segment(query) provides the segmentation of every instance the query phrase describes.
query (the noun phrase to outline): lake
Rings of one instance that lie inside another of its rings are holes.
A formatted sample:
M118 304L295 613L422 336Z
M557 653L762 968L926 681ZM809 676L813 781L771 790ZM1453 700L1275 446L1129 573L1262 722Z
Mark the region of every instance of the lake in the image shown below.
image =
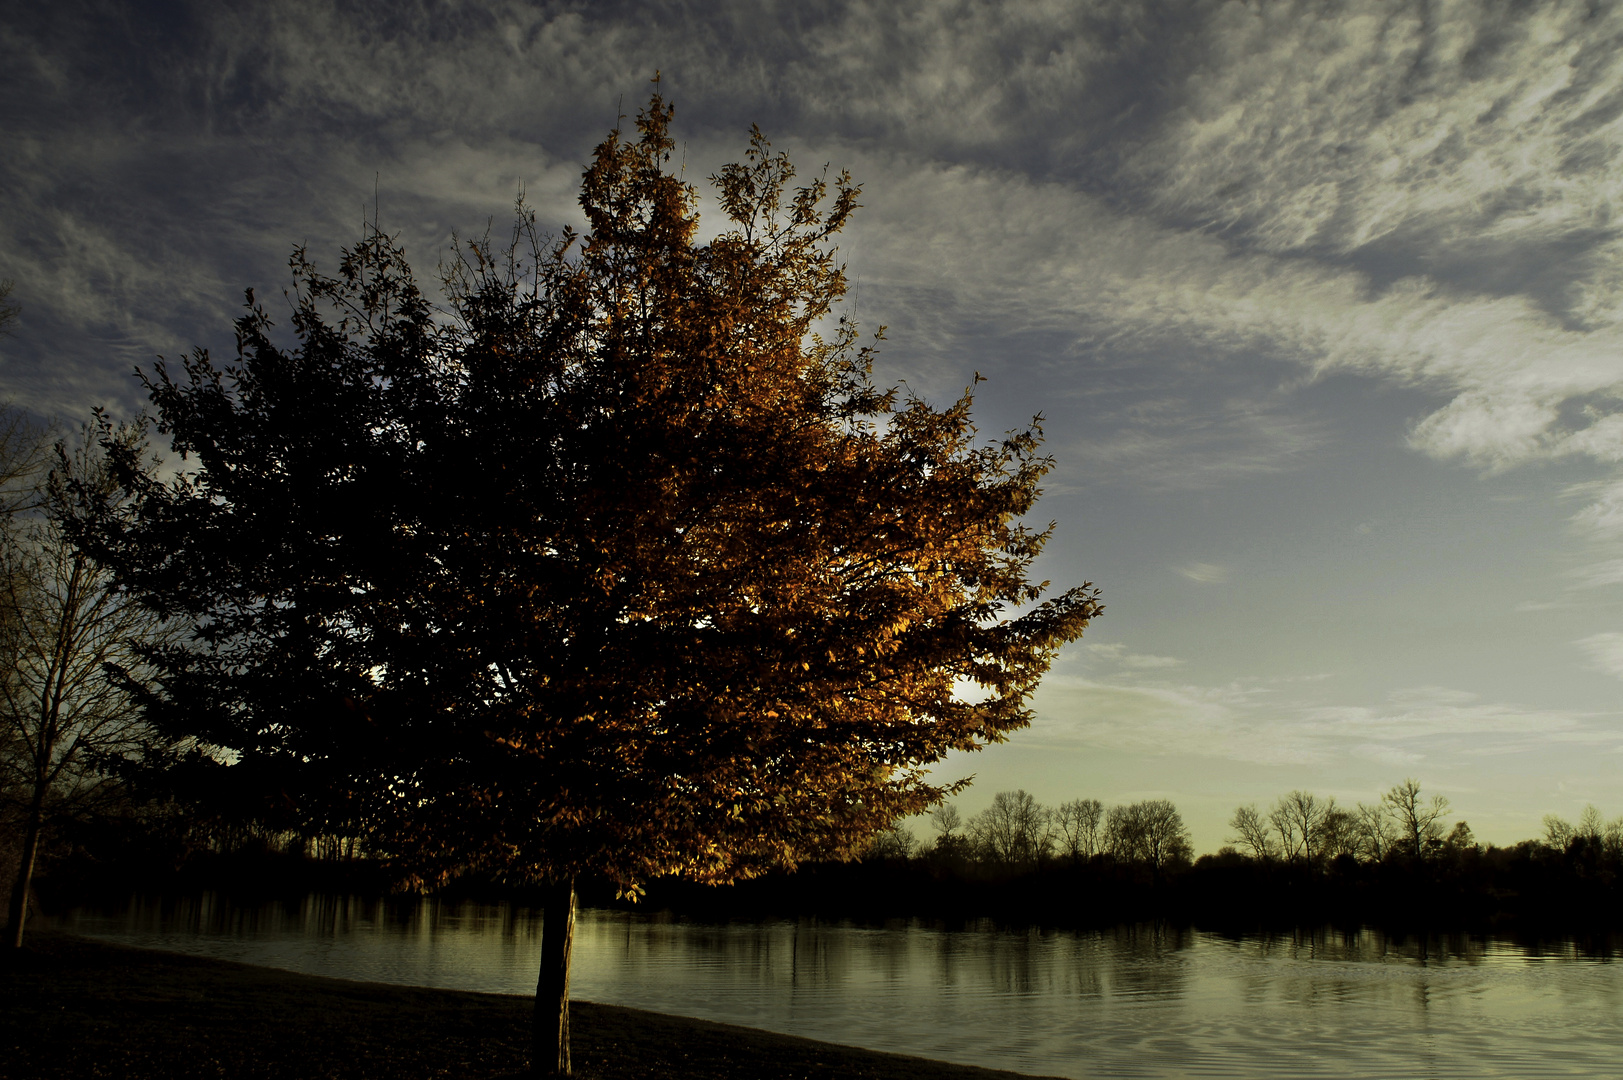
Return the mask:
M870 928L808 920L716 925L649 914L583 909L578 920L572 991L576 998L739 1024L863 1047L1027 1072L1079 1078L1286 1077L1382 1078L1615 1076L1623 1074L1623 965L1564 941L1532 946L1475 937L1393 940L1373 931L1233 938L1148 924L1091 932L1013 932L989 926L947 930L909 923ZM338 977L510 994L533 994L540 952L540 913L504 906L310 897L299 903L240 906L208 894L191 900L135 901L117 914L82 910L49 920L57 928L132 944Z

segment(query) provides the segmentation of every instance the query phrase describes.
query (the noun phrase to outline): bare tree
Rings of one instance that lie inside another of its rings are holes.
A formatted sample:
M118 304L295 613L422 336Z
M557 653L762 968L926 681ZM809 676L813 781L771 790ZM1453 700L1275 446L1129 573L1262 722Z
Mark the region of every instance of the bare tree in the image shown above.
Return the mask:
M144 669L135 644L153 641L159 629L155 617L111 588L108 575L68 540L58 516L36 516L6 534L0 555L0 617L9 640L4 675L0 680L0 726L5 734L0 770L21 837L21 849L8 910L8 946L21 946L27 914L28 896L42 841L52 826L105 805L117 790L104 765L110 760L135 752L143 731L128 677ZM74 450L59 446L57 467L50 477L51 488L68 483L108 496L112 489L89 433ZM128 440L137 438L127 429L116 436Z
M977 847L988 860L1010 867L1035 865L1050 852L1052 841L1049 828L1050 814L1027 791L998 792L988 807L970 820L969 831Z
M967 858L971 853L971 840L964 832L965 822L956 805L943 802L931 810L931 828L937 835L930 851L938 857Z
M1596 843L1602 840L1606 826L1600 811L1592 804L1588 804L1584 809L1575 828L1578 836Z
M1270 810L1269 820L1278 832L1280 856L1287 861L1294 860L1302 854L1303 840L1296 818L1282 802L1277 804Z
M1137 804L1119 804L1109 808L1105 815L1103 847L1106 853L1119 861L1136 861L1142 856L1142 824L1137 813Z
M49 427L33 421L23 409L12 405L0 405L0 528L6 527L20 516L37 508L43 493L43 482L49 461L51 434Z
M863 852L864 859L884 861L908 861L914 854L917 847L917 837L903 825L899 824L890 829L873 835Z
M1063 803L1054 811L1053 820L1060 848L1069 860L1074 863L1086 860L1098 853L1103 812L1102 804L1097 799L1077 799Z
M1372 862L1380 863L1394 850L1398 842L1393 821L1387 805L1383 799L1373 804L1358 803L1354 815L1354 828L1358 854Z
M1546 814L1542 821L1545 832L1545 844L1558 851L1565 851L1572 841L1578 835L1577 831L1571 823L1554 814Z
M1331 798L1321 821L1319 833L1319 857L1321 861L1328 862L1344 855L1356 857L1361 849L1356 814L1335 805Z
M1254 804L1237 807L1229 825L1236 835L1228 842L1246 845L1254 859L1265 860L1274 857L1277 851L1270 826L1258 811Z
M1288 857L1300 857L1312 865L1323 861L1326 855L1324 829L1327 818L1335 809L1333 799L1325 800L1303 790L1295 790L1281 797L1270 817L1283 835L1290 837Z
M1193 852L1189 835L1175 806L1169 800L1155 799L1111 808L1106 816L1105 832L1107 850L1119 860L1148 864L1157 876L1170 864L1187 860Z
M1585 807L1576 825L1554 814L1546 815L1543 819L1546 844L1559 851L1566 851L1575 841L1585 841L1604 850L1623 850L1623 818L1608 823L1598 808L1591 804Z
M48 428L33 422L22 408L0 404L0 577L6 578L1 588L22 587L23 582L11 582L10 575L23 569L20 560L4 556L15 548L26 513L36 507L43 484L50 445ZM15 867L20 853L21 822L18 807L26 804L14 777L6 770L0 768L0 866ZM19 655L21 628L12 611L0 604L0 655L7 659L1 677L11 680L14 669L10 658ZM13 760L22 750L10 729L0 725L0 759ZM4 311L0 309L0 333L5 325ZM4 287L10 283L0 283L0 302L4 297Z
M1157 872L1174 863L1188 860L1193 852L1187 829L1173 803L1163 798L1137 804L1144 831L1144 849L1147 860Z
M1442 843L1443 828L1441 823L1449 808L1448 800L1440 795L1433 796L1429 801L1422 799L1420 782L1406 778L1402 783L1395 786L1382 797L1384 804L1393 811L1404 852L1416 858L1424 857Z
M934 857L956 861L968 861L975 857L976 841L969 831L969 825L954 804L942 803L931 811L931 827L937 834L929 850Z

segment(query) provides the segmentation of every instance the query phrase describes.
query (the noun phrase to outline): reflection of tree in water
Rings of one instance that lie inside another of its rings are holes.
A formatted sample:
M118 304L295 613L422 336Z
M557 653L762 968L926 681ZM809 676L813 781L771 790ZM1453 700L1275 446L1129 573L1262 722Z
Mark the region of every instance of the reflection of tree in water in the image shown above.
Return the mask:
M818 989L837 986L845 981L852 967L850 934L845 928L824 926L815 920L804 919L792 924L789 940L791 944L789 978L792 986Z
M900 983L908 980L915 972L914 941L922 935L917 921L891 920L879 931L856 931L855 941L859 945L866 968L887 983Z
M1041 964L1033 955L1034 949L1041 947L1041 934L1033 929L1024 934L1008 933L1000 935L995 939L995 947L988 952L987 985L992 991L1023 996L1028 996L1038 991L1041 981L1039 975Z
M1307 1010L1322 1008L1338 1014L1354 1003L1384 1002L1412 1015L1416 1035L1429 1040L1429 1011L1438 978L1453 979L1416 968L1477 967L1494 951L1489 938L1467 934L1429 935L1389 934L1373 928L1354 929L1323 927L1217 938L1238 955L1252 962L1235 966L1235 985L1239 998L1251 1007L1270 1008L1281 1005Z
M840 984L852 969L851 935L840 931L845 928L822 926L815 918L739 926L720 926L696 924L673 924L661 938L661 950L675 960L697 956L702 964L717 965L734 977L745 975L764 984L781 982L795 988L818 989Z
M1055 967L1056 973L1055 990L1082 999L1096 1000L1104 997L1110 989L1105 974L1115 951L1104 934L1076 934L1060 939Z
M1022 933L1005 931L986 921L979 921L954 930L916 935L926 951L934 986L950 989L962 988L976 994L988 993L1022 995L1039 992L1046 981L1041 976L1042 958L1033 954L1044 950L1043 935L1036 931Z
M1109 990L1113 995L1122 997L1175 998L1183 996L1189 971L1183 957L1177 955L1192 945L1194 938L1190 930L1161 923L1123 924L1108 932Z
M908 950L906 969L915 980L926 971L931 989L995 997L1026 997L1070 992L1099 993L1098 958L1078 956L1078 935L1035 930L1011 931L981 920L956 930L916 932L908 937L917 944Z
M1264 931L1239 937L1224 934L1225 939L1260 958L1349 962L1379 962L1402 959L1424 964L1437 962L1479 964L1491 947L1487 936L1463 933L1439 934L1388 934L1378 929L1368 927L1356 929L1320 927L1285 931Z
M940 935L936 945L936 977L941 987L970 986L977 992L1023 996L1046 994L1098 1000L1109 995L1172 998L1182 995L1188 973L1181 957L1175 955L1193 944L1193 933L1186 929L1147 923L1093 933L991 932L989 927L960 935ZM965 961L972 961L975 971L964 971Z
M1056 941L1054 991L1085 1000L1097 1001L1110 993L1115 981L1109 974L1119 958L1117 945L1112 934L1101 932L1064 935Z
M134 897L120 918L127 933L177 932L187 935L249 936L292 932L329 936L353 929L360 900L344 897L316 896L240 904L223 894L207 891L198 894L156 898Z
M1570 961L1578 959L1599 960L1612 960L1623 955L1623 932L1613 931L1587 932L1574 937L1563 936L1555 937L1542 935L1536 932L1529 935L1517 934L1513 939L1520 948L1523 956L1529 959L1558 960Z

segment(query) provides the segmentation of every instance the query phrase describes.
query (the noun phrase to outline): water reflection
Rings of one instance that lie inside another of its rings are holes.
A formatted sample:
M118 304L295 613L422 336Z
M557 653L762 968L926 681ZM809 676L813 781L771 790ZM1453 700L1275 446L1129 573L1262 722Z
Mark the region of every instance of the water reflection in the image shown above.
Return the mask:
M661 916L585 910L578 921L574 984L577 997L733 1022L893 1051L1068 1077L1502 1077L1610 1075L1623 1034L1623 969L1611 962L1614 942L1543 941L1529 944L1465 935L1393 938L1368 930L1225 936L1149 924L1088 933L1004 931L988 924L950 931L911 923L871 929L806 920L708 926ZM539 913L501 906L396 903L312 896L298 903L242 907L208 896L134 903L117 913L78 912L58 921L67 928L131 942L335 976L510 993L531 993L539 961Z

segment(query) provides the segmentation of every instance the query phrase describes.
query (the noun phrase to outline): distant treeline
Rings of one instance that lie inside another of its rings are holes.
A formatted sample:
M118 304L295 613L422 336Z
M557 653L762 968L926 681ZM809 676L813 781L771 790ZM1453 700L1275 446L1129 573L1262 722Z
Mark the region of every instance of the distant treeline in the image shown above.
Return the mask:
M966 819L949 803L932 815L932 837L922 842L904 828L881 834L854 864L819 864L719 891L666 882L650 890L648 901L700 916L739 917L800 913L873 920L912 917L949 921L988 918L1020 923L1081 927L1154 917L1224 930L1336 923L1409 929L1568 931L1623 926L1623 819L1608 821L1592 806L1574 823L1548 816L1544 836L1505 847L1477 843L1465 821L1449 821L1447 799L1426 796L1418 782L1405 779L1373 803L1346 808L1306 791L1291 791L1267 809L1241 805L1230 820L1231 842L1215 853L1193 858L1188 831L1172 802L1156 800L1106 807L1095 799L1077 799L1046 808L1025 791L999 792L985 810Z
M921 847L913 832L901 826L875 837L864 857L872 859L910 859L918 855L976 876L1001 876L1050 864L1057 860L1074 864L1102 856L1118 863L1140 865L1155 873L1189 864L1192 854L1190 836L1174 803L1162 798L1106 808L1097 799L1076 799L1049 809L1023 790L998 792L986 809L965 821L954 804L943 804L930 816L934 839Z
M1239 806L1230 820L1230 844L1194 859L1188 830L1174 804L1163 798L1112 806L1085 797L1046 807L1024 790L998 792L984 810L966 819L951 803L936 809L924 842L904 827L881 834L854 861L814 863L723 888L656 880L638 905L712 919L805 915L867 921L916 918L947 923L984 919L1053 926L1087 926L1153 918L1221 929L1337 924L1395 928L1572 930L1623 926L1623 819L1608 821L1592 806L1575 822L1546 817L1544 835L1506 847L1476 843L1466 822L1448 820L1448 802L1406 779L1373 803L1346 808L1306 791L1291 791L1266 808ZM386 860L355 836L304 836L290 830L185 815L155 815L147 811L69 830L43 891L58 904L109 891L217 888L266 897L295 895L302 891L386 892L390 882ZM452 896L534 902L526 890L473 874L444 890ZM584 903L620 904L610 887L584 884Z
M1553 815L1545 816L1545 836L1504 849L1478 844L1465 820L1449 822L1449 801L1441 795L1426 796L1417 780L1405 779L1370 804L1358 803L1351 810L1305 790L1290 791L1264 811L1254 804L1238 806L1228 824L1232 834L1219 852L1194 860L1188 832L1175 805L1163 798L1106 808L1096 799L1078 799L1047 808L1023 790L997 793L988 808L966 820L952 804L943 804L929 818L934 838L921 844L912 832L901 827L875 837L864 857L870 860L920 860L980 877L1098 862L1160 874L1184 873L1206 864L1292 866L1323 872L1335 864L1447 866L1469 861L1493 850L1537 849L1548 855L1579 853L1605 864L1623 861L1623 817L1607 822L1597 808L1589 806L1575 824Z

